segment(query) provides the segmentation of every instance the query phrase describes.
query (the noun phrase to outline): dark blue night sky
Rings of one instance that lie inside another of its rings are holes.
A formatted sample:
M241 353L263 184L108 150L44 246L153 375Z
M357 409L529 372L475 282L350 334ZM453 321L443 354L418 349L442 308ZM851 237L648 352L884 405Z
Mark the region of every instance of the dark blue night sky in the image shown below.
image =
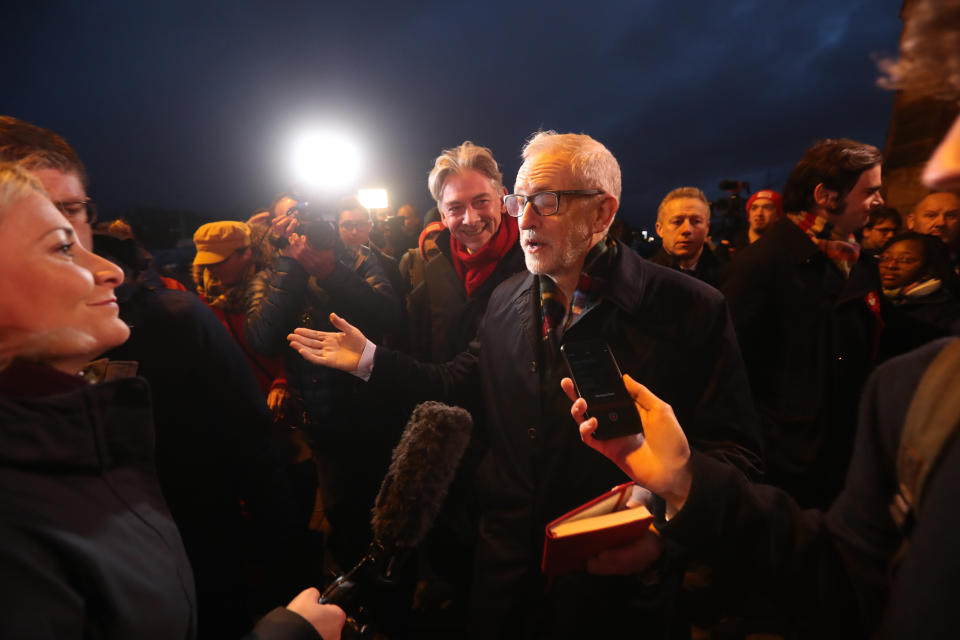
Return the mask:
M355 133L366 160L361 186L388 186L393 206L411 199L423 209L431 205L424 178L439 150L469 139L492 148L511 188L523 140L539 127L588 133L605 143L619 157L624 173L623 213L632 224L649 223L663 193L689 183L718 198L721 178L747 179L754 187L779 186L806 146L817 138L846 136L883 146L893 95L876 87L874 55L894 55L899 42L901 0L745 0L713 3L657 0L574 2L207 2L171 0L148 7L138 2L37 2L4 11L0 44L7 60L2 87L2 111L58 131L79 150L92 177L91 192L108 214L143 206L202 211L212 216L244 218L290 182L284 157L289 138L300 124L334 122Z

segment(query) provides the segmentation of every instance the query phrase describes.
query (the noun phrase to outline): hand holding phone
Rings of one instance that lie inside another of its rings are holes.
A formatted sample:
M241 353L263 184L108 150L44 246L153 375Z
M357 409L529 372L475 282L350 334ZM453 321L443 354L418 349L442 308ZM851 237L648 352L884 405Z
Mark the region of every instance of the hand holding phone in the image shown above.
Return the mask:
M561 351L568 366L578 394L586 400L588 408L588 417L595 417L599 423L593 437L600 439L608 439L643 432L641 420L633 401L624 385L620 369L608 345L602 340L569 341L561 346Z

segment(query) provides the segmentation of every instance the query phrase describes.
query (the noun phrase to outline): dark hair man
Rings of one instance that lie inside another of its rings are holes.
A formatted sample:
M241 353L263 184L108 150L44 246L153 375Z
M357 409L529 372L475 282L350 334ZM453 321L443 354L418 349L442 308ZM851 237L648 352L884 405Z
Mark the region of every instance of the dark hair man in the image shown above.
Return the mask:
M249 287L245 336L252 349L266 357L283 356L289 385L300 392L304 406L303 435L313 451L321 479L324 511L334 529L328 541L334 558L344 569L353 565L366 549L370 527L369 508L389 462L389 455L402 420L388 413L349 375L315 366L301 359L285 348L286 336L303 323L316 328L329 328L327 317L333 312L349 315L378 339L402 324L400 303L379 263L362 244L356 250L341 243L332 222L324 219L319 212L304 208L295 212L291 209L274 218L270 233L286 242L268 266L254 276ZM308 233L318 241L319 247L310 243ZM321 241L334 241L328 246Z
M842 485L850 453L857 400L863 384L874 362L881 325L879 311L879 286L874 265L867 263L852 235L864 225L870 212L882 205L880 153L875 147L845 139L820 141L807 150L787 180L782 197L787 214L757 241L741 250L733 262L722 290L728 299L764 431L764 449L770 481L789 490L803 506L827 506Z
M422 221L420 216L415 207L410 204L404 204L397 209L397 216L402 219L402 233L404 240L404 245L400 250L401 254L407 250L416 248L422 226Z
M662 247L649 258L652 262L673 268L697 278L713 286L718 286L720 282L720 262L706 243L710 222L710 212L709 203L701 190L695 187L680 187L668 193L658 207L658 214L655 230L662 240Z
M347 197L340 200L336 207L338 214L337 222L340 238L344 245L364 256L369 255L376 259L399 300L404 301L410 288L407 282L400 274L398 261L384 252L369 240L373 222L369 210L355 197ZM399 346L405 344L406 336L406 323L400 322L388 332L389 339L387 343L391 346Z
M861 244L863 249L875 255L899 231L902 225L902 219L898 211L894 208L883 206L871 211L867 223L864 228Z
M122 320L133 327L128 341L104 354L109 360L136 361L138 374L150 381L155 419L157 476L181 535L196 578L199 635L241 634L250 627L243 559L247 554L236 531L242 524L240 500L274 554L293 553L299 530L282 465L270 438L271 418L242 352L210 310L192 293L165 289L152 271L139 271L135 265L124 265L128 280L115 290ZM15 118L0 116L0 160L20 162L42 182L53 200L65 213L82 245L92 247L93 206L86 192L86 174L76 153L58 134ZM272 562L279 571L293 568L278 557Z
M478 637L627 637L641 624L651 635L665 634L669 607L654 605L653 598L671 599L678 574L662 575L659 588L646 591L638 583L576 575L554 582L549 591L540 570L544 524L609 488L618 471L580 444L576 434L559 427L569 416L569 404L558 383L566 371L558 348L569 341L600 338L610 346L622 369L665 393L695 427L694 445L751 473L756 471L756 431L745 374L724 302L716 290L698 281L646 261L606 235L620 204L621 183L620 166L607 148L587 135L539 132L526 144L514 192L505 198L505 212L519 220L520 239L527 270L503 282L492 295L471 348L444 365L426 365L368 343L364 335L338 317L334 322L344 333L322 333L298 329L290 344L308 360L367 375L373 388L398 388L421 397L460 398L483 408L476 429L486 451L475 480L482 509L476 549L472 630ZM474 236L485 230L473 217Z

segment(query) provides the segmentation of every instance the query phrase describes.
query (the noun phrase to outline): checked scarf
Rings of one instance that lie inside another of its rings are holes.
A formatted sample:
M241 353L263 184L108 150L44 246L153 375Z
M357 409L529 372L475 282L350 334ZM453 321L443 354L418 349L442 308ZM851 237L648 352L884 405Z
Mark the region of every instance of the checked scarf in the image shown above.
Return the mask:
M567 303L563 294L552 279L544 275L539 276L540 301L542 324L542 339L549 354L556 354L559 349L559 341L564 331L586 312L600 302L600 295L617 255L617 245L612 239L605 238L593 247L588 253L568 310Z
M845 237L824 217L820 217L808 212L801 212L793 214L788 214L788 218L810 237L811 239L840 270L847 277L860 256L860 246L852 234Z

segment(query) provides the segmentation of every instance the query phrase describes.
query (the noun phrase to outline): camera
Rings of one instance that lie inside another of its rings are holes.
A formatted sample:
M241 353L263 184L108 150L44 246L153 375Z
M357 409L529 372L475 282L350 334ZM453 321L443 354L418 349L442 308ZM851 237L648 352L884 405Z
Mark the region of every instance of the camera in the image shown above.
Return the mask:
M337 250L340 245L339 231L336 226L323 211L307 202L300 202L295 206L288 210L286 214L298 220L297 231L305 237L309 246L316 250ZM288 239L283 236L270 235L270 242L279 249L286 247L289 243Z
M718 188L729 193L728 197L719 199L710 203L711 213L711 235L714 241L718 243L731 240L735 235L748 227L745 209L746 199L741 193L749 194L750 186L748 182L728 179L719 181Z

